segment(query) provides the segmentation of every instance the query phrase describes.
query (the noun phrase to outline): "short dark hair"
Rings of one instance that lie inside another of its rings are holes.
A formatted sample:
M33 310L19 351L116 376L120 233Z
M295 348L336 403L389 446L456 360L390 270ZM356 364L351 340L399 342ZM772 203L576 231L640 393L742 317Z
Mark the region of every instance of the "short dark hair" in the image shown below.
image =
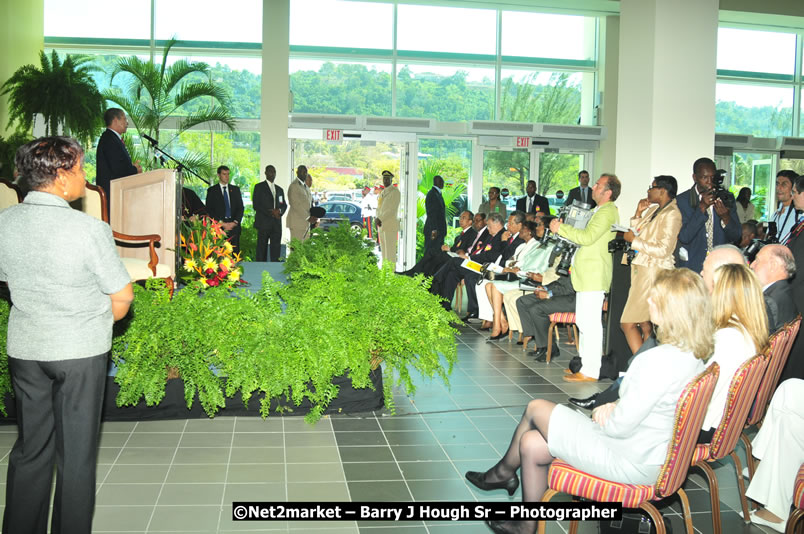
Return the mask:
M778 172L776 176L777 178L782 177L784 177L790 180L791 184L791 185L795 183L796 179L798 176L796 172L792 170L786 169L787 170L782 170Z
M439 175L435 175L433 178L433 185L437 187L443 187L444 182L443 177L442 177ZM442 185L440 186L438 186L436 185L438 181L440 181Z
M474 215L479 216L485 221L487 216L486 213L482 212L479 212Z
M804 192L804 175L800 175L793 181L795 190L799 193Z
M532 236L535 238L537 233L539 224L537 222L533 221L525 221L522 225L528 228Z
M125 113L122 109L118 108L109 108L104 112L104 116L103 116L105 124L108 128L114 120L120 117L125 117Z
M716 166L713 160L707 157L703 157L696 160L693 165L693 174L699 174L703 167L710 167L714 170L716 170Z
M70 170L78 163L83 161L84 152L77 140L67 137L57 136L39 138L22 146L17 151L15 157L15 164L20 175L30 190L39 190L48 188L56 178L59 170Z
M468 214L470 219L473 219L474 217L474 213L472 211L468 210L465 210L461 213L466 213Z
M534 180L528 180L526 184L526 186L532 184L530 183L534 184L535 187L536 185L536 181Z
M677 181L674 176L666 175L660 175L653 178L657 188L663 189L667 192L670 199L674 199L676 197L678 188Z
M489 188L489 191L494 190L496 190L498 195L502 192L501 191L500 188L496 186L493 186Z
M578 176L579 178L581 174L587 174L587 177L589 174L587 170L581 170L580 172L579 170Z
M526 219L526 214L522 211L518 210L514 210L509 216L510 217L514 217L514 221L518 224L522 224Z
M607 177L606 190L611 191L611 202L616 201L619 196L621 192L621 183L616 175L612 173L603 173L600 178Z
M751 233L755 236L758 235L758 225L757 221L753 220L748 220L745 222L741 224L743 228L747 227Z
M229 166L222 165L218 167L216 173L219 174L223 171L229 171L231 170L227 167Z

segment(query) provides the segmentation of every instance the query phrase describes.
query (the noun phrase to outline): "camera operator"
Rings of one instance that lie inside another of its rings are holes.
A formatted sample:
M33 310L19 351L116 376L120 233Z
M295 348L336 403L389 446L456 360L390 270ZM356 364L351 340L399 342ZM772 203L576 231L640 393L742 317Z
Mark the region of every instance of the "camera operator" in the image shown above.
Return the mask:
M775 191L777 203L777 210L770 219L770 222L775 222L777 229L777 238L780 243L784 243L795 225L800 212L796 208L793 202L793 184L796 179L797 175L793 170L782 170L777 173Z
M557 219L550 222L550 230L580 246L572 260L571 282L576 292L576 324L580 332L579 343L579 352L582 362L581 370L563 377L568 382L596 382L600 372L602 353L603 331L601 318L602 308L605 292L610 288L612 275L612 257L608 250L608 242L616 236L611 230L611 226L619 221L618 209L614 203L621 191L621 183L614 174L602 174L592 189L592 198L598 206L584 230L580 230L562 223Z
M692 177L696 185L677 196L678 207L682 215L682 226L678 238L678 267L686 267L696 272L700 272L707 254L715 247L719 245L737 242L741 236L741 226L736 211L734 198L726 191L715 187L716 168L714 162L708 158L700 158L694 162Z
M677 191L677 182L674 177L661 175L654 178L646 198L639 201L635 214L630 223L631 228L636 230L637 236L632 230L624 234L623 239L631 245L631 250L636 252L631 263L631 286L627 301L621 317L621 327L632 353L636 352L651 334L652 328L649 318L647 297L656 275L662 270L674 268L674 253L682 221L682 216L675 199ZM626 262L626 254L622 259Z

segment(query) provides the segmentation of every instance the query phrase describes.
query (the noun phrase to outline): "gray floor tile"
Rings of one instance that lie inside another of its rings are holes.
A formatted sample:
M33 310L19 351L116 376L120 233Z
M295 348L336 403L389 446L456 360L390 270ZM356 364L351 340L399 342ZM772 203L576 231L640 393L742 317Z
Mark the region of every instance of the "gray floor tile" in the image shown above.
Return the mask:
M346 482L287 482L288 498L289 501L319 502L349 501L349 493Z
M406 484L401 481L367 482L355 481L349 481L348 486L352 501L365 501L369 502L373 501L380 502L407 501L412 501L410 493Z
M287 479L288 483L314 482L344 482L346 479L344 475L344 468L340 462L324 463L305 464L301 463L287 464Z
M275 464L232 464L228 466L228 471L226 475L226 482L231 483L284 483L285 479L285 471L290 468L290 465L286 466L280 462Z
M154 511L152 520L149 527L149 531L215 532L218 530L218 521L221 514L220 506L157 506Z
M389 446L340 446L339 450L343 463L350 462L375 462L394 461L394 457Z
M164 465L112 465L110 469L104 481L108 483L163 483L168 473L168 467Z
M220 483L180 483L170 484L164 484L157 505L161 506L190 505L220 505L224 489L224 484Z
M227 469L225 464L200 465L192 464L175 464L170 467L166 482L170 484L185 483L222 483L225 479ZM191 504L204 504L202 503L188 503Z
M162 486L161 484L136 484L132 483L118 484L105 483L100 489L96 497L96 503L99 505L152 505L156 503Z
M374 463L365 462L361 463L348 463L343 466L347 481L374 481L397 480L402 480L402 475L399 468L396 463L390 462Z
M374 432L368 431L364 432L346 431L335 431L335 438L340 447L348 446L385 445L387 443L385 435L380 431Z
M126 531L145 532L149 522L153 508L153 506L114 506L102 505L98 503L95 508L92 532L122 532Z

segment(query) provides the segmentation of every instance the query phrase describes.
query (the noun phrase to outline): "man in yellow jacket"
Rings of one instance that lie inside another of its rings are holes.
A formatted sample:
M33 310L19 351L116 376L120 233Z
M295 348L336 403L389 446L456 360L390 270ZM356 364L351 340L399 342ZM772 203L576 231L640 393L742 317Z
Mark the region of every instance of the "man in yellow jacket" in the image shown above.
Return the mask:
M596 382L600 372L602 353L603 331L601 316L605 293L610 288L612 276L612 257L608 250L608 242L617 235L611 229L611 225L619 222L618 210L614 202L621 192L621 184L615 174L602 174L592 189L592 199L598 204L585 229L580 230L554 219L550 225L550 230L580 246L572 259L571 281L576 293L576 324L580 333L579 340L579 352L582 362L580 371L564 376L564 380L570 382Z
M376 222L378 229L383 265L387 263L395 265L397 258L397 244L399 228L399 223L398 212L401 198L401 194L398 188L393 186L393 179L394 175L388 170L384 170L382 173L384 188L380 194L378 200L378 206L376 214Z

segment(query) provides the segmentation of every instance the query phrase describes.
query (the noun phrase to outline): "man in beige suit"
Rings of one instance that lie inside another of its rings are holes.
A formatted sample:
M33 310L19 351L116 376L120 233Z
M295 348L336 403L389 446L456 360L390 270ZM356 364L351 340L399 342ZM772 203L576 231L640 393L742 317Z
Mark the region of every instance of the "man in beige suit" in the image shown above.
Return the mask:
M286 223L291 235L291 239L295 238L301 241L305 240L308 236L308 230L311 223L315 222L315 217L310 217L310 210L312 202L312 198L311 193L305 182L307 177L307 168L301 164L297 169L297 179L292 181L287 190L287 195L289 206Z
M398 212L401 196L399 189L392 184L394 175L390 171L384 170L382 173L384 189L379 196L376 217L376 223L378 228L380 244L382 254L383 264L389 263L395 266L397 258L397 245L399 226Z

